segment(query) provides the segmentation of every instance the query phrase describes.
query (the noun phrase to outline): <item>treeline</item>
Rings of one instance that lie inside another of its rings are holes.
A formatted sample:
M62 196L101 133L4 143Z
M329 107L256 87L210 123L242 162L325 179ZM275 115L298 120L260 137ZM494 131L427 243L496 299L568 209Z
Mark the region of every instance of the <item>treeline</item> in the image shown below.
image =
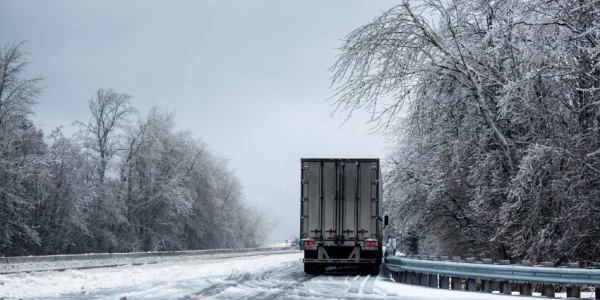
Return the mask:
M262 245L271 229L263 213L242 203L242 185L228 165L227 159L213 153L207 145L187 131L176 131L174 114L161 108L152 108L147 116L140 116L130 102L131 97L109 89L99 89L88 103L92 117L87 121L78 121L74 123L80 129L74 137L66 137L58 127L47 136L31 122L32 108L41 92L39 85L42 78L24 79L19 76L27 64L22 49L24 43L12 43L0 50L0 183L0 254L8 256L15 255L176 250L253 247Z
M591 0L563 0L453 1L435 0L405 1L347 36L340 58L334 67L334 83L340 83L337 103L342 110L366 107L374 113L374 120L393 143L387 158L385 210L394 218L386 234L401 238L404 251L435 255L458 255L520 260L566 262L564 261L600 260L600 2Z

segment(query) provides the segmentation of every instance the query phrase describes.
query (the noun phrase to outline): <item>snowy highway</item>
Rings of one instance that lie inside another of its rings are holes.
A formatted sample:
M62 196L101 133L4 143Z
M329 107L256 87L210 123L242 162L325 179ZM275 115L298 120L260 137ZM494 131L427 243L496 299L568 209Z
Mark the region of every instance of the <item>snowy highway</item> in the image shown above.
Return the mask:
M266 253L257 255L207 260L192 258L154 264L121 266L117 267L77 270L53 271L0 275L0 299L193 299L389 299L517 299L513 296L509 296L435 289L408 285L393 282L385 271L376 277L359 275L358 270L350 268L329 268L324 275L307 275L303 272L302 253L295 251L277 253Z

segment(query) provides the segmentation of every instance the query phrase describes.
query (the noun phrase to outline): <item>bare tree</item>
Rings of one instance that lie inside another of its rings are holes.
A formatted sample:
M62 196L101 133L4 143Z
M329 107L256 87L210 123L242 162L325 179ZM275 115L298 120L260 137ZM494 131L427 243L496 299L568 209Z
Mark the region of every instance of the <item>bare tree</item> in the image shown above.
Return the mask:
M482 120L492 132L500 152L503 156L507 172L512 175L514 167L505 133L492 116L496 113L489 104L495 94L485 88L502 82L504 74L490 74L494 69L487 60L481 59L482 51L472 39L481 39L481 35L484 30L481 26L486 16L481 14L481 9L476 3L470 4L456 1L428 0L412 8L410 0L403 0L402 4L388 11L371 23L356 30L349 35L341 49L343 53L332 68L335 72L332 83L343 83L336 91L335 96L340 96L336 102L337 108L351 112L355 109L365 107L373 113L372 121L377 122L381 126L387 127L406 102L414 99L422 83L435 73L439 77L457 81L456 88L461 89L464 93L457 101L472 103L477 106ZM394 99L378 111L378 99L387 96ZM439 18L438 24L429 21L424 15L433 14Z
M100 88L88 103L92 116L87 123L75 122L80 128L76 139L65 137L59 127L45 139L42 131L36 128L30 118L33 114L32 108L41 90L38 86L41 77L28 80L19 77L27 63L21 50L23 43L12 43L0 50L0 252L5 255L46 254L120 251L204 249L222 247L233 248L259 246L263 241L262 237L270 228L264 214L243 205L242 183L229 168L226 159L214 154L204 142L193 137L189 131L176 131L174 113L154 107L144 119L140 118L133 127L128 118L137 111L131 104L131 96ZM120 177L108 175L113 167L121 172Z
M118 149L119 140L116 138L117 130L122 129L129 121L128 117L138 111L130 105L131 96L124 94L120 94L111 89L107 89L100 88L88 103L92 116L87 124L77 121L73 124L79 126L86 146L93 150L99 157L98 178L100 184L104 184L108 164Z
M12 252L23 252L30 244L39 244L39 237L30 221L30 215L33 203L40 197L43 192L37 183L44 176L43 165L43 156L46 149L41 131L37 130L29 119L33 112L31 108L36 102L41 89L38 85L42 78L24 79L20 77L27 63L23 57L27 54L21 50L24 42L5 45L0 51L0 250L8 254Z
M49 149L45 165L48 171L47 176L43 182L46 193L35 202L32 221L40 237L40 246L34 250L36 254L51 254L78 253L86 251L86 240L90 239L89 228L96 225L90 221L87 207L92 199L91 189L85 182L85 174L90 167L86 162L80 145L70 138L64 137L60 127L52 131L47 140Z
M424 239L419 245L431 253L482 255L508 259L528 257L537 260L581 260L596 259L600 244L593 238L599 236L598 217L599 174L600 74L599 69L600 3L591 0L573 1L562 0L542 1L450 1L438 0L406 1L348 35L334 69L333 84L342 83L336 92L338 110L352 111L363 106L373 113L373 119L394 143L388 158L386 196L386 209L396 217L388 232Z
M226 159L215 156L202 141L193 138L188 131L175 131L175 123L174 114L163 109L152 108L147 117L139 120L136 125L129 128L121 163L121 180L126 183L127 215L130 230L123 234L128 238L122 242L132 250L144 250L227 248L246 247L257 244L259 231L252 232L240 231L245 225L252 224L251 228L264 228L267 219L241 203L242 187L237 177L228 168Z
M37 103L37 99L42 89L38 84L44 78L38 77L31 79L23 79L19 77L29 63L25 61L25 57L28 53L21 50L25 42L23 41L18 43L6 44L3 49L0 49L0 142L3 138L3 134L6 134L8 123L12 122L11 118L16 118L27 117L33 114L31 107Z
M374 114L372 120L384 129L401 134L398 143L414 161L399 157L394 158L402 169L397 180L415 184L404 200L415 221L411 226L436 223L436 227L447 227L447 221L457 230L449 232L457 239L461 235L461 245L473 245L478 235L470 228L488 228L484 231L493 230L493 226L485 225L484 218L472 218L468 213L472 200L471 187L476 184L467 172L458 172L467 163L482 162L481 169L492 170L492 177L483 177L482 186L494 181L503 188L507 187L514 176L514 163L512 145L507 137L509 130L498 107L502 97L498 89L520 78L507 79L512 71L510 67L499 71L497 67L498 62L505 59L504 46L493 40L487 44L481 42L483 37L497 33L487 27L489 7L480 2L429 0L411 7L411 1L405 0L402 4L389 10L369 24L357 29L348 36L342 48L342 54L334 67L333 83L343 83L336 91L338 109L351 111L364 106ZM485 203L497 211L506 195L506 189L495 189ZM410 114L395 127L397 115L403 107ZM435 23L427 19L426 15L434 15ZM401 193L407 193L405 185Z

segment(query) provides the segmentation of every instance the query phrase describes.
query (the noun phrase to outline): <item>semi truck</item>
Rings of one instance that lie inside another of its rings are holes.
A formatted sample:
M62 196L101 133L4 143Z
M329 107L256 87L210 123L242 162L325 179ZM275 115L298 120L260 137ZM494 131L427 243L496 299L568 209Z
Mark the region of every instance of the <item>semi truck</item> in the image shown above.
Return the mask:
M382 220L381 215L382 179L379 159L344 159L340 158L308 159L301 159L300 250L304 250L304 271L308 274L315 274L324 272L326 268L332 266L339 267L352 266L359 267L362 273L378 274L382 259Z

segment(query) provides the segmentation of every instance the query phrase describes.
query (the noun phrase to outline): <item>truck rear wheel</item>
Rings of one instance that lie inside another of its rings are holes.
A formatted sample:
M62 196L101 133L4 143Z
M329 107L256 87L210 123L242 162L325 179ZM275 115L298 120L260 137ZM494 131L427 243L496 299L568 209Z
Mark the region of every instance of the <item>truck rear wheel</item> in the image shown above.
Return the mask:
M319 264L312 263L310 264L305 263L304 266L304 272L307 274L319 274L324 273L325 269L325 267Z
M376 276L379 274L380 270L380 265L374 264L370 265L364 266L361 268L361 274L366 275L370 274L371 275Z
M380 265L378 264L371 266L371 272L370 274L375 276L379 275L380 271Z

